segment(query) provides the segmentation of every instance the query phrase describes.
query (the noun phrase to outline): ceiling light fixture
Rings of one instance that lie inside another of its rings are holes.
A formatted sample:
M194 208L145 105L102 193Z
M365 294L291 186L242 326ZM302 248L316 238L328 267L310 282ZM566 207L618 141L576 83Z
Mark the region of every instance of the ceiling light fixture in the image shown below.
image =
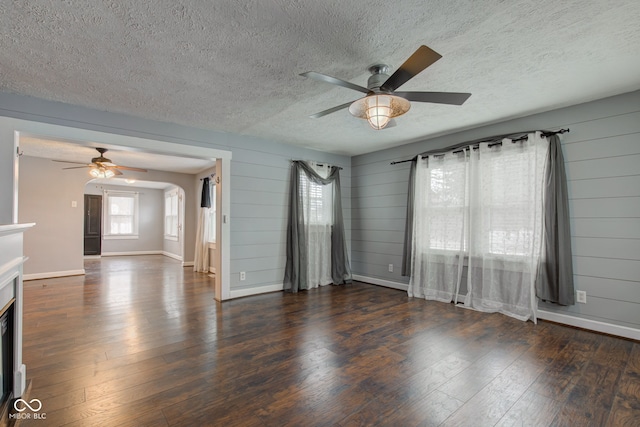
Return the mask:
M98 166L100 167L95 167L91 168L89 172L92 177L97 178L111 178L116 174L111 170L102 166Z
M386 127L392 118L405 114L410 109L411 105L409 101L398 96L384 93L377 93L357 100L350 105L349 111L353 116L367 120L373 129L380 130Z

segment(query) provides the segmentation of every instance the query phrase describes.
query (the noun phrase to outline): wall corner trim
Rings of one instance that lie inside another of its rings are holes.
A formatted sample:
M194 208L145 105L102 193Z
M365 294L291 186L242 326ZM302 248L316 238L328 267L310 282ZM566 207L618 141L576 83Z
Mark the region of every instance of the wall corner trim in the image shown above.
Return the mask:
M406 291L408 290L408 284L377 278L353 274L351 279L358 281L385 287Z
M582 318L544 310L537 310L537 319L546 320L566 325L580 328L592 331L604 333L640 341L640 329L598 321L590 319Z
M80 269L78 270L57 271L49 272L38 273L28 274L23 274L23 281L33 280L63 277L81 275L85 274L85 269Z
M184 261L182 256L165 251L161 251L161 254L168 257L175 259L179 261ZM183 262L183 267L185 263Z
M272 285L260 286L256 287L239 289L235 290L231 288L230 295L230 299L238 298L248 296L280 291L284 290L283 284L274 284Z

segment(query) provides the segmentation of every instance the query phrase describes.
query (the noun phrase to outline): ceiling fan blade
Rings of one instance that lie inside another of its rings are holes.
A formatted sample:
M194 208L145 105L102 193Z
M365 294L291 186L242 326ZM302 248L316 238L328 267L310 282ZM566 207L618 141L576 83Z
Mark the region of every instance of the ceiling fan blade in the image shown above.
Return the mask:
M80 164L87 165L87 163L85 162L81 162L69 161L53 160L52 158L52 161L57 162L67 163L76 164Z
M411 101L456 105L461 105L472 95L469 93L441 92L394 92L393 94Z
M360 86L354 84L334 77L319 73L311 71L303 73L301 73L300 76L308 77L316 80L340 86L361 92L366 94L370 93L370 90L364 87Z
M389 77L381 87L381 90L386 91L393 91L402 85L429 66L439 60L442 56L426 46L422 45L406 60L400 68Z
M348 107L355 101L351 101L351 102L346 103L314 114L309 116L311 118L319 118L332 113Z
M133 167L129 167L125 166L113 165L115 166L111 166L110 169L118 169L134 171L143 172L148 172L148 170L146 169L139 168Z
M87 165L83 166L79 166L71 167L62 168L63 170L76 169L91 167L91 165Z

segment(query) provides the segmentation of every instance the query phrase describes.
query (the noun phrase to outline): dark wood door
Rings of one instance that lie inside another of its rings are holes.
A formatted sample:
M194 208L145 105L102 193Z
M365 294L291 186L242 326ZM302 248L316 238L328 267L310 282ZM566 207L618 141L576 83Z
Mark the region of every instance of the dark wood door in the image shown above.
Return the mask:
M84 195L84 255L101 255L101 232L102 210L102 196L98 195Z

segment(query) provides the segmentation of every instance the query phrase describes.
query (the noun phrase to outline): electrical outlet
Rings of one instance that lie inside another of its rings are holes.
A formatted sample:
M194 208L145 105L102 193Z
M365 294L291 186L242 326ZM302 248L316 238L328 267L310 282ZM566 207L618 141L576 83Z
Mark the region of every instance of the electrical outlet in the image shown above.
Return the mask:
M389 272L393 272L393 264L389 264L388 269Z
M243 270L243 272L240 272L240 281L244 281L246 278L246 274Z
M576 291L576 300L579 304L580 303L586 304L586 291L578 291L580 290Z

